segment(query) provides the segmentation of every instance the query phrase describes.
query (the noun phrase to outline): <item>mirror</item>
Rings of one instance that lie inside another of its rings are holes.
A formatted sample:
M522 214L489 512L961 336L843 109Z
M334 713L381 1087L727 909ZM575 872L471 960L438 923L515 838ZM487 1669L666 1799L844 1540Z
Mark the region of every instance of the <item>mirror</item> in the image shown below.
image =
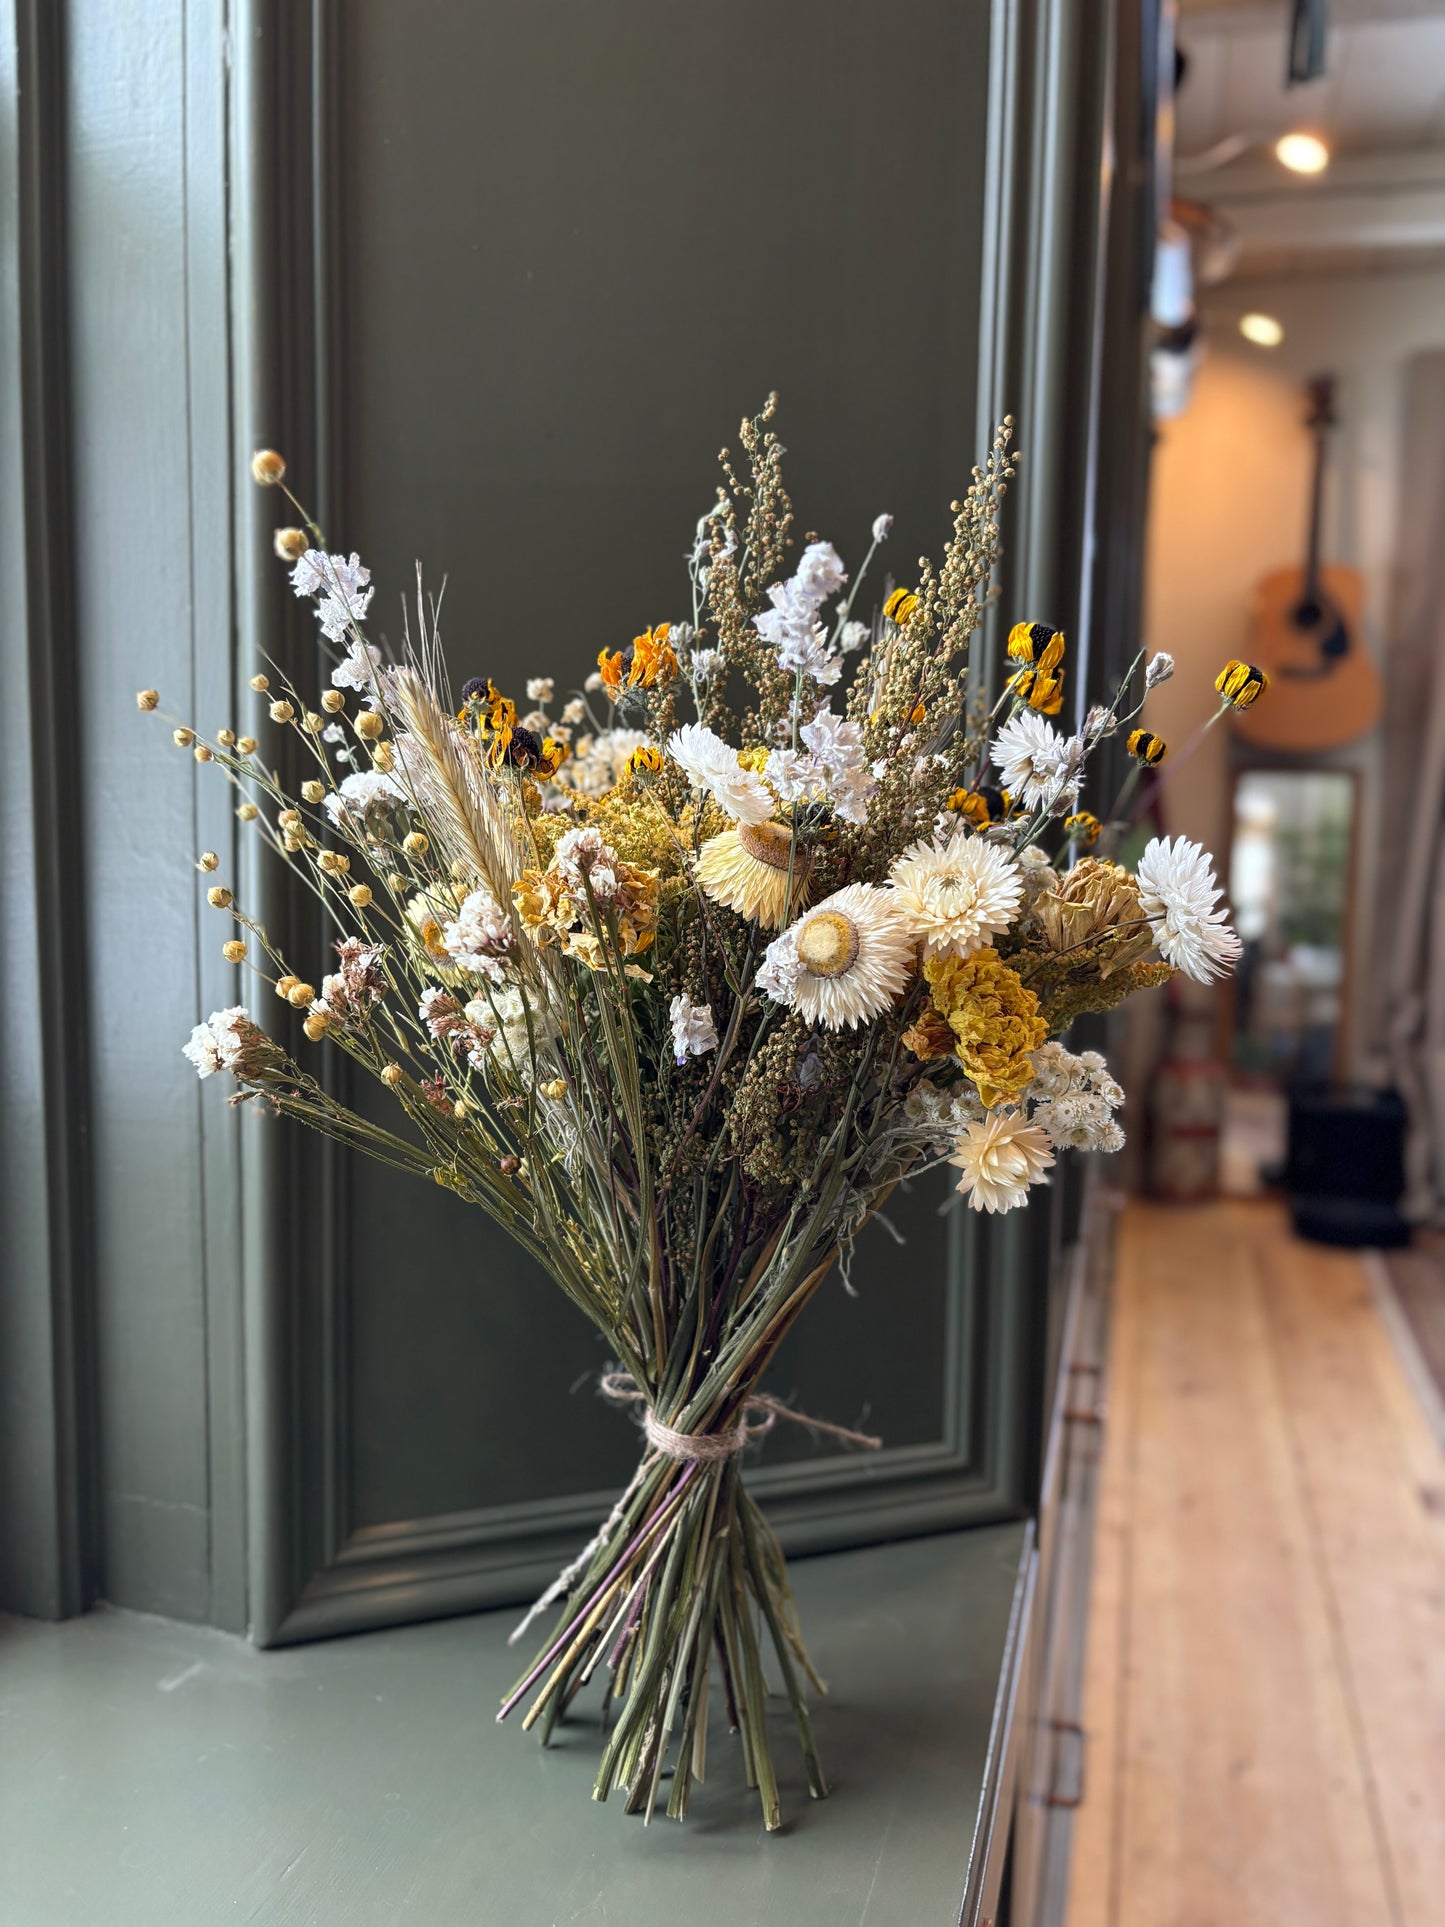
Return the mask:
M1245 769L1236 773L1228 891L1244 949L1234 981L1230 1052L1234 1072L1287 1085L1328 1081L1339 1074L1344 1060L1345 983L1356 784L1350 771L1311 769Z

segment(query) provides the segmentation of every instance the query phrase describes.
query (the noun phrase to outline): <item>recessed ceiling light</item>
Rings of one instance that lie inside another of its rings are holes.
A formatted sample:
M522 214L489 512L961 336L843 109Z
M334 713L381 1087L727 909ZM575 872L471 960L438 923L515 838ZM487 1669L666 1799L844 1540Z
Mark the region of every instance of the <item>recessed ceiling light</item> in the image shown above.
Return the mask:
M1292 132L1284 135L1275 143L1275 156L1284 166L1297 173L1309 175L1321 173L1330 162L1330 150L1323 140L1312 134L1304 132Z
M1275 348L1284 340L1284 328L1276 317L1261 312L1251 312L1242 316L1239 322L1240 333L1250 342L1261 347Z

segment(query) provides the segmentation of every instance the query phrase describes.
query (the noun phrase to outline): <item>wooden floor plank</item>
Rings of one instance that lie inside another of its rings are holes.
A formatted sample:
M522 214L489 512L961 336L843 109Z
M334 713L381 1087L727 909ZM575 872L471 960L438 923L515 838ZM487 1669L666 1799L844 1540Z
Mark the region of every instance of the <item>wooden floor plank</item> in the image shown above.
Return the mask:
M1435 1540L1445 1523L1433 1509L1440 1464L1376 1319L1358 1260L1293 1244L1274 1206L1223 1205L1187 1210L1141 1205L1128 1212L1120 1252L1101 1519L1085 1696L1092 1790L1076 1826L1069 1927L1331 1927L1368 1920L1430 1927L1445 1880L1424 1806L1445 1782L1438 1748L1441 1569ZM1397 1554L1403 1600L1387 1574ZM1392 1655L1405 1677L1383 1678ZM1342 1451L1356 1469L1337 1477Z
M1445 1916L1445 1488L1440 1453L1404 1383L1359 1264L1349 1256L1285 1244L1270 1279L1271 1322L1307 1496L1316 1520L1325 1577L1339 1636L1396 1914L1411 1927Z

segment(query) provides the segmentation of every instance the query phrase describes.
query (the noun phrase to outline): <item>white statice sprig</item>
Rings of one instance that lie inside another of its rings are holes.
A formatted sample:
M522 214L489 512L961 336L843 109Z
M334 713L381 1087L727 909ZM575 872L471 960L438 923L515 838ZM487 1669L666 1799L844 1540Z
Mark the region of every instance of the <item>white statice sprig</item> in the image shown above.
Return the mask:
M300 597L317 599L316 613L323 633L332 641L342 642L354 627L365 619L374 590L370 585L370 571L360 563L360 557L354 552L348 557L311 548L303 554L291 573L292 590Z
M680 1067L690 1057L703 1055L716 1049L719 1041L710 1004L696 1004L683 992L670 1000L669 1015L675 1063Z

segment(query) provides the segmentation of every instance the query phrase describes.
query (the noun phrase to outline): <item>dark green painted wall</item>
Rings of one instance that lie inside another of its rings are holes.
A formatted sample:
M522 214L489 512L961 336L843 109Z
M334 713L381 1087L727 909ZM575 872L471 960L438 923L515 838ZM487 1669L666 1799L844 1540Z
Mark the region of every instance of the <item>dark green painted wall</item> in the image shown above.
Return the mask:
M744 0L722 14L650 0L556 4L251 0L154 6L143 34L118 0L8 0L16 72L31 55L52 84L51 109L7 156L18 206L50 166L6 269L13 309L44 284L6 390L31 498L6 644L36 712L38 758L80 757L62 808L9 770L4 802L22 831L5 1023L68 958L73 1042L17 1042L28 1104L54 1123L49 1157L8 1119L6 1182L16 1203L0 1422L20 1445L6 1472L25 1531L0 1562L8 1601L39 1613L72 1610L89 1596L289 1639L520 1595L549 1575L632 1460L632 1434L582 1383L603 1361L587 1329L477 1215L226 1104L177 1054L192 1021L235 994L188 858L211 846L273 926L322 952L278 880L237 859L227 795L132 707L144 682L206 727L248 723L248 665L259 643L315 678L315 647L269 553L270 498L236 484L252 445L282 446L333 537L371 563L388 627L419 555L447 585L447 637L462 672L583 674L600 646L684 609L681 558L738 415L776 385L799 519L857 559L875 513L895 513L894 567L939 544L992 409L1047 402L1010 533L1012 602L1072 611L1083 513L1067 345L1080 307L1068 193L1093 134L1059 111L1079 49L1058 6L1011 0ZM777 1387L816 1411L883 1430L891 1451L866 1463L778 1437L758 1477L795 1545L998 1516L1023 1502L1040 1351L1034 1327L1050 1242L1045 1214L987 1237L937 1219L934 1190L897 1210L905 1249L873 1232L851 1298L833 1284L778 1366ZM49 863L71 886L56 917Z

